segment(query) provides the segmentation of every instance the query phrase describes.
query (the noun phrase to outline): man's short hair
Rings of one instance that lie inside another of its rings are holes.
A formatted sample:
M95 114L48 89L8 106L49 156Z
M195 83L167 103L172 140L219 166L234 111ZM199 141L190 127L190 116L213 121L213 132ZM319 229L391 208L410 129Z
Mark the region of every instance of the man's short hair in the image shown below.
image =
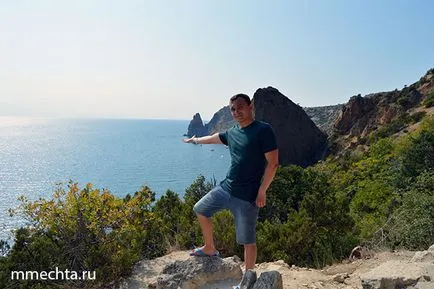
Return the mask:
M240 93L235 95L230 98L230 102L232 102L238 99L239 98L241 98L245 100L248 105L252 104L251 103L251 101L248 95Z

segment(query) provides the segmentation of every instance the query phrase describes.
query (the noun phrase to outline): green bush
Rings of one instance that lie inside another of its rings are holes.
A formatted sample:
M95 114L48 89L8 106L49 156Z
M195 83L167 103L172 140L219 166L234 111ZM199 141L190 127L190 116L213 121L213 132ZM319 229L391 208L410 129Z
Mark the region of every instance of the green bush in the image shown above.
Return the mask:
M405 128L408 123L407 115L402 116L395 119L390 123L386 125L381 127L372 133L369 139L371 144L372 143L373 143L379 139L388 137Z
M234 219L232 215L229 210L223 210L212 217L215 246L220 252L223 256L231 256L235 255L239 256L243 256L243 247L236 243L236 231L235 226Z
M434 243L434 171L423 171L416 179L416 183L407 191L403 194L403 204L393 215L384 230L388 236L388 242L394 247L398 247L416 250L425 250Z
M409 106L411 103L409 99L408 95L401 95L397 100L397 104L405 108Z
M420 111L418 112L417 112L409 116L409 118L408 118L410 123L415 123L419 122L425 117L426 113L425 111Z
M182 211L180 217L180 233L176 235L176 239L179 244L181 248L190 249L203 244L203 240L201 230L195 214L193 208L197 201L198 201L216 185L216 180L206 181L204 176L199 176L186 190L184 197L184 202L182 207Z
M402 179L410 182L421 173L426 170L434 170L434 128L431 130L425 130L415 137L412 138L411 145L403 152L402 157Z
M142 258L151 258L163 254L161 236L158 232L157 221L150 209L154 194L146 187L135 193L133 197L129 196L123 200L115 197L108 192L95 189L89 184L84 188L80 190L77 184L70 183L66 192L59 186L51 200L41 199L31 202L21 197L22 203L16 213L20 214L30 222L31 226L17 231L15 243L7 257L8 270L21 270L52 271L55 267L77 271L96 271L97 281L63 281L61 286L72 287L100 287L105 284L129 273L134 263ZM49 286L43 281L32 281L28 283L20 281L6 280L7 284L0 284L15 288L21 287L38 288L38 286Z
M341 259L348 254L356 243L356 239L353 231L354 223L349 214L349 209L347 204L337 198L326 175L307 168L304 173L306 179L311 181L305 183L305 194L299 205L298 211L292 208L287 209L288 215L285 222L279 223L272 223L268 219L258 224L258 244L259 250L258 261L268 261L282 259L291 264L296 264L300 266L310 266L321 267L334 261Z
M434 106L434 92L430 92L432 93L429 93L423 103L423 106L424 104L426 108L428 108Z
M184 205L178 194L170 190L167 190L165 195L161 196L159 200L157 200L153 208L154 213L156 218L160 221L161 225L158 230L162 234L165 241L164 243L169 251L175 250L180 248L179 242L177 239L177 235L181 233L181 217L183 210Z
M311 185L312 178L307 174L303 168L293 165L291 166L282 167L277 170L275 178L267 192L267 205L259 211L259 221L266 220L275 223L279 223L286 222L290 208L298 210L299 204L303 198L307 188Z

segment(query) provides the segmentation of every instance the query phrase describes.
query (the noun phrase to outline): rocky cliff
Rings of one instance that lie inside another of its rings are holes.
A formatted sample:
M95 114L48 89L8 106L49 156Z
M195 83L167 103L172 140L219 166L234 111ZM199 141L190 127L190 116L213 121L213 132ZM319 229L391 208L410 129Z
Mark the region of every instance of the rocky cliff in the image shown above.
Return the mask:
M325 156L327 149L327 136L318 128L301 107L297 105L273 87L257 89L253 97L255 119L267 122L272 125L275 133L279 150L279 161L281 165L294 164L304 167L312 164L321 159Z
M434 90L434 69L431 69L418 81L399 90L369 94L363 97L359 94L350 98L348 102L341 109L333 125L332 137L337 147L334 151L339 151L348 147L363 144L372 133L381 130L379 129L387 130L393 133L406 128L412 122L417 121L417 114L425 110L423 106L424 102Z

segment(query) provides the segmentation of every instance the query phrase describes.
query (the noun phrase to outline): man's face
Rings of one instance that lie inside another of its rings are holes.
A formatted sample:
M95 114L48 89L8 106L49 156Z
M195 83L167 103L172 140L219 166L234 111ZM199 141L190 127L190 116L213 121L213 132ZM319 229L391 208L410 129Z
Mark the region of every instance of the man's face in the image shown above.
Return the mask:
M237 98L237 99L233 101L230 103L230 107L231 113L234 119L238 122L243 122L252 118L252 104L248 105L246 101L242 98Z

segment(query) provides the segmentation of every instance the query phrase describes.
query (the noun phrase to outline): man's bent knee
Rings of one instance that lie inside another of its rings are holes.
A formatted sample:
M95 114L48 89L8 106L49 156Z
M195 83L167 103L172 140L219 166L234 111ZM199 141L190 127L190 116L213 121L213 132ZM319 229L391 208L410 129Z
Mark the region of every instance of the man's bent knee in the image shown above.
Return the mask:
M198 207L199 202L198 204L198 202L194 205L193 210L197 215L198 213L199 205Z
M209 219L211 218L201 213L196 213L196 216L201 219Z

